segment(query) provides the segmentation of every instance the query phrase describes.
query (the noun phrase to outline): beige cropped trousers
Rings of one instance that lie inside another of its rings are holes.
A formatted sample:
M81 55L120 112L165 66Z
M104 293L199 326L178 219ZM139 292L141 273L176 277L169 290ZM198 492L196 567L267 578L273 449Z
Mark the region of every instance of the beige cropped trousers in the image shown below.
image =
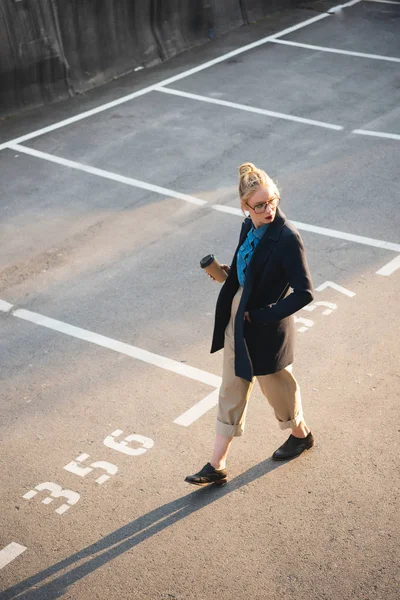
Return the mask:
M243 435L248 402L254 383L254 379L250 382L236 376L234 368L234 322L243 289L240 287L233 300L230 320L225 332L222 384L220 389L217 419L216 432L227 437L234 437ZM281 429L294 428L303 420L300 389L298 384L292 373L292 364L276 373L256 377L259 383L262 392L273 409Z

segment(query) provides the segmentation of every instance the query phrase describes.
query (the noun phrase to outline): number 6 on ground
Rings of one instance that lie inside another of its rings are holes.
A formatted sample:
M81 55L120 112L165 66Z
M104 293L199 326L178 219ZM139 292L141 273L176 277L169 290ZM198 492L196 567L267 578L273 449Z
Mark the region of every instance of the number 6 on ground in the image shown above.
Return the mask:
M146 451L154 446L154 441L150 438L140 435L136 434L132 434L127 436L121 441L117 442L115 438L120 436L124 431L117 429L104 439L104 445L110 448L118 451L132 456L136 456L145 453ZM135 441L142 445L138 448L133 448L128 446L129 442L133 442L131 441Z

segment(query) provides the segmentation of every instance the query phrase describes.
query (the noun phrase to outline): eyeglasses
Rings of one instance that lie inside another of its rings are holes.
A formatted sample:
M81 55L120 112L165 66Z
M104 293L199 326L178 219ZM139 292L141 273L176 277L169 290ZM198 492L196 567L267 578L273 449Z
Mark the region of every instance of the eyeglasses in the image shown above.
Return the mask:
M267 208L267 206L272 210L276 209L280 201L280 199L275 197L270 200L271 201L256 204L254 207L250 206L246 201L246 205L257 214L261 214L265 212Z

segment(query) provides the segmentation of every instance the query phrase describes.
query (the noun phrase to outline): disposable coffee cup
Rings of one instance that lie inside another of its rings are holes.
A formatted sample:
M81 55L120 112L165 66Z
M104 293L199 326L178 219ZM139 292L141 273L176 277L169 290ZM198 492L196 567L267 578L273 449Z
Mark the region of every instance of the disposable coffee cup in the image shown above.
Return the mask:
M200 264L201 267L218 282L222 283L226 280L228 276L225 270L223 269L218 261L213 254L210 254L201 259Z

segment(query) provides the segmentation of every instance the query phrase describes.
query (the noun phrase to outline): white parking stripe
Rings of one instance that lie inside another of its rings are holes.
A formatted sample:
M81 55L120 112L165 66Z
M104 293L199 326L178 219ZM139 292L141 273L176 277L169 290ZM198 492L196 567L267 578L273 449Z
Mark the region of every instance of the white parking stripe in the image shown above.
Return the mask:
M242 53L246 52L278 38L289 34L325 18L329 17L328 13L323 13L295 25L286 29L239 48L184 72L159 82L157 86L162 86L167 85L192 75L229 59ZM7 148L12 144L17 144L61 128L115 107L123 103L128 102L153 90L156 86L151 85L138 91L120 98L56 123L11 140L0 145L0 150ZM362 1L363 0L354 0L340 7L346 7Z
M219 387L188 410L176 419L174 421L175 424L181 425L186 427L190 425L195 421L202 416L211 409L218 404L219 391Z
M249 112L275 118L297 122L314 126L336 130L343 130L342 126L296 116L284 113L277 112L250 106L231 102L200 95L177 90L172 88L156 87L156 91L189 99L222 106Z
M307 224L292 220L290 220L298 229L326 236L350 241L361 244L393 251L400 252L400 244L393 243L356 235L345 232ZM221 212L237 215L243 218L243 214L241 210L233 207L221 205L213 205L212 208Z
M390 62L400 63L400 58L381 55L378 55L339 49L308 44L291 41L287 40L282 40L278 39L276 40L271 40L273 43L297 47L318 51L351 56L359 57Z
M329 10L329 11L333 11L338 10L349 7L351 7L357 4L363 0L350 0L350 1L344 4L338 5L335 6L330 9Z
M70 336L79 339L89 342L131 357L166 370L214 387L219 387L222 378L199 369L147 351L128 344L63 322L23 309L17 309L12 314L16 317L30 322Z
M86 165L50 154L46 153L27 147L16 144L12 144L9 148L15 151L20 152L64 166L125 184L134 187L157 193L167 197L173 197L193 204L200 205L207 204L207 201L184 194L139 180L133 178L127 177L97 168Z
M375 273L381 275L385 276L389 276L395 272L396 270L400 268L400 253L399 255L388 263L383 267Z
M0 311L4 312L8 312L12 309L13 305L5 301L1 300L0 301Z
M384 132L373 131L369 130L357 129L352 131L353 134L357 134L362 135L389 139L400 140L400 134L395 134Z
M361 244L393 251L400 252L400 244L393 243L371 238L326 228L307 224L296 221L292 221L295 226L300 230L307 231L318 234L349 241Z
M400 2L392 0L364 0L369 2L389 4L396 5L400 7Z
M212 208L220 212L236 215L241 217L244 218L245 216L241 209L225 205L220 205L216 204L212 206Z
M0 569L4 568L8 564L16 558L28 548L20 544L12 542L0 551Z

